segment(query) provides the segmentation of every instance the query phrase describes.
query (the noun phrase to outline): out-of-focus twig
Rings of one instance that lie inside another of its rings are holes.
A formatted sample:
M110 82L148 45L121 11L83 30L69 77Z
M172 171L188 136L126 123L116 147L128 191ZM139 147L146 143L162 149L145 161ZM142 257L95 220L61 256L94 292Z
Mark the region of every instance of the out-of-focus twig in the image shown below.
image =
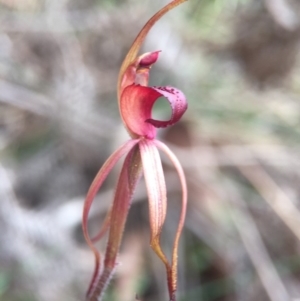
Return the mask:
M0 212L0 223L2 231L0 238L0 255L2 262L12 260L18 264L18 272L26 274L27 281L26 285L31 293L32 298L36 297L40 300L50 301L56 299L61 300L65 299L70 290L66 290L65 286L73 279L76 268L73 264L76 258L77 265L84 270L86 267L86 261L79 260L80 250L72 240L69 230L64 228L59 224L59 220L54 220L50 212L34 212L23 208L18 204L18 200L14 193L12 180L7 169L0 165L0 197L1 201ZM13 281L18 281L20 276L14 275ZM47 259L43 254L48 251ZM68 254L67 258L64 253Z
M255 223L253 219L245 207L245 204L241 201L239 195L231 183L226 187L230 189L228 196L231 202L230 205L230 211L231 217L240 235L249 256L254 265L264 287L271 301L290 301L291 299L275 268L273 263L268 253Z
M31 90L25 87L0 79L0 101L19 108L39 115L48 116L52 115L54 112L54 102L44 95L40 93Z
M233 155L225 150L224 154L237 166L240 171L249 181L277 214L296 236L300 241L300 212L296 206L287 195L275 182L259 164L255 157L251 154L251 150L245 148L244 151L246 155L253 158L253 163L257 163L251 166L247 166L239 164L239 162L236 162L236 156Z
M6 32L38 32L36 33L50 32L56 34L68 34L75 31L99 31L99 28L105 27L111 22L107 12L100 10L88 10L84 11L71 11L67 12L57 11L53 12L51 19L55 22L55 26L48 27L47 22L48 12L39 14L39 15L24 12L20 13L12 12L5 12L5 14L0 14L0 21L1 27ZM71 27L65 23L66 19L72 23Z
M283 0L265 0L265 5L276 22L285 29L288 30L296 30L299 25L299 18L288 2L289 1Z
M296 206L287 195L275 182L267 173L264 169L257 165L257 166L248 167L240 166L238 167L241 172L250 182L256 189L277 214L297 237L300 241L300 212Z
M300 158L298 149L289 149L280 145L256 144L239 145L237 144L229 144L215 147L208 144L204 145L196 146L187 149L172 145L172 149L174 149L178 157L182 159L184 167L188 169L190 168L194 168L195 164L194 159L188 159L192 157L187 155L193 150L197 155L197 161L200 167L206 166L210 167L217 166L230 166L234 165L245 166L250 166L257 165L257 160L261 160L267 165L279 167L291 167L300 166Z
M117 273L118 277L117 284L117 290L118 300L127 301L132 301L134 295L138 293L137 290L140 279L143 272L143 264L144 266L143 257L144 241L142 238L143 233L131 233L124 242L123 250L119 257L120 264Z
M38 0L1 0L0 3L1 4L6 6L10 8L17 9L34 9L37 5Z

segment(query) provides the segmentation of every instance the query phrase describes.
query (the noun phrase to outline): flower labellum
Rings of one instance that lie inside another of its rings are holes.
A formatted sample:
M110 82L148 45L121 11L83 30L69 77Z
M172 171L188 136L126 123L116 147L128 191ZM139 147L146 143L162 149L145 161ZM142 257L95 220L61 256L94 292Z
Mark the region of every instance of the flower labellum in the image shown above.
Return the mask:
M93 301L100 300L103 293L112 276L116 266L116 261L127 217L134 191L139 180L143 174L145 179L148 195L151 237L150 242L151 247L165 265L170 301L176 301L175 293L177 286L177 258L179 238L183 227L186 212L187 196L186 182L183 170L177 158L165 144L155 139L157 128L170 126L179 121L187 108L187 102L183 93L177 89L169 86L163 87L149 87L148 82L150 69L158 59L160 51L150 52L137 56L139 50L147 34L154 24L167 12L187 0L173 0L159 11L147 22L134 41L121 67L118 80L118 99L120 114L131 139L125 143L110 156L98 172L88 191L84 205L82 222L84 236L95 257L95 269L87 295L87 301ZM161 247L160 236L166 215L167 203L166 185L159 151L164 152L172 162L179 176L182 189L182 207L177 230L175 236L171 261L168 260ZM102 227L97 235L92 239L88 232L88 215L94 199L98 191L114 166L125 154L126 156L118 180L112 206L105 219ZM171 106L172 112L170 119L166 121L152 119L152 109L155 102L160 97L166 98ZM109 230L107 246L102 266L100 270L100 254L93 243L101 238Z

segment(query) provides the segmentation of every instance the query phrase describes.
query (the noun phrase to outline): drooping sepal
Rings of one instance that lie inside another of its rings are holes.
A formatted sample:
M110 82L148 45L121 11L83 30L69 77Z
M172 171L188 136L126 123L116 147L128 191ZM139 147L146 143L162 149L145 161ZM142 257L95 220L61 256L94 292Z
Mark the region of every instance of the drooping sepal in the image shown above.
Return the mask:
M153 144L159 149L164 152L173 164L178 174L181 185L182 191L182 206L177 229L175 236L172 255L172 261L171 266L169 270L167 270L168 279L168 283L170 294L170 301L175 301L175 292L177 288L177 274L178 252L178 248L179 240L183 227L185 219L187 206L187 185L185 175L181 165L179 161L172 151L163 143L157 140L152 140Z
M95 267L94 272L88 291L87 295L89 295L95 284L99 275L100 267L100 254L96 248L89 234L88 229L88 218L91 207L94 199L97 193L101 187L103 183L112 169L124 154L128 153L138 142L138 140L129 140L124 144L110 156L101 168L96 176L89 189L84 203L83 213L82 220L82 227L84 236L87 243L93 252L95 257Z
M167 201L166 188L164 174L160 157L156 146L154 145L152 140L145 139L141 139L139 144L143 167L144 175L145 180L148 194L149 210L150 219L151 235L151 242L158 240L165 220L166 215Z
M177 273L178 251L179 238L182 231L186 213L187 201L187 187L184 173L179 161L170 149L163 143L157 140L141 139L139 143L144 172L144 174L149 200L149 209L151 233L151 247L164 263L166 270L169 293L170 301L175 301L175 295L177 287ZM178 174L182 190L182 206L177 229L174 241L171 263L169 262L160 245L160 236L166 215L167 202L165 180L162 165L159 154L158 149L162 150L166 154L173 164Z
M106 250L104 261L103 271L94 281L88 295L88 301L95 301L101 300L101 297L111 278L117 264L116 262L127 217L133 194L142 172L140 154L138 146L134 146L129 152L126 157L120 174L115 193L114 200L110 215L110 224L109 235Z
M155 140L141 139L139 143L146 185L148 194L150 227L151 231L150 246L165 265L167 277L170 300L174 299L174 295L177 288L173 286L174 281L173 278L172 267L161 247L160 240L161 231L166 217L167 201L166 188L164 175L161 160L157 148L153 142Z

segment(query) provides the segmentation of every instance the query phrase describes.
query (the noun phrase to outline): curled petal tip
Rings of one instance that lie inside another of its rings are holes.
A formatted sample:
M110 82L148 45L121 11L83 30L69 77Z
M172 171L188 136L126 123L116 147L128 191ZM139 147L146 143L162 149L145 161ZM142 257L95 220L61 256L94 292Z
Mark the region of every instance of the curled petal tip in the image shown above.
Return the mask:
M174 124L179 121L187 109L188 105L185 96L181 91L177 89L172 87L167 86L165 87L153 87L154 91L155 90L162 95L160 96L166 97L171 106L172 112L172 114L170 120L166 121L162 121L151 119L147 119L146 122L151 124L155 127L160 128L166 127Z

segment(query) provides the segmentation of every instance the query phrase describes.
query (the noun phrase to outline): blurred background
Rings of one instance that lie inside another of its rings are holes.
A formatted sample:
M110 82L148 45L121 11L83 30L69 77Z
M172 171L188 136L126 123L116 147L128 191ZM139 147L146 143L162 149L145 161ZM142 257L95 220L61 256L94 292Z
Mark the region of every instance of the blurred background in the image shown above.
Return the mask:
M171 12L156 24L144 44L143 51L163 50L151 72L151 85L175 85L188 97L189 107L181 122L172 127L159 131L159 136L178 156L186 173L189 192L188 212L179 252L178 301L300 301L300 185L300 70L299 51L300 29L300 4L298 0L190 0ZM134 38L147 20L168 1L163 0L0 0L0 301L83 301L93 270L94 257L84 241L81 229L81 216L84 197L93 178L110 153L129 138L121 125L116 98L116 84L119 67ZM134 198L119 258L120 263L104 299L108 301L133 301L137 297L144 301L168 300L164 267L149 246L149 229L147 195L142 180ZM163 157L168 189L168 214L162 239L164 251L170 255L180 207L180 193L177 176L168 160ZM96 233L110 205L118 171L117 167L96 198L90 217L90 232ZM154 108L155 118L168 118L171 110L165 101L159 99ZM105 240L97 245L102 252L105 248Z

